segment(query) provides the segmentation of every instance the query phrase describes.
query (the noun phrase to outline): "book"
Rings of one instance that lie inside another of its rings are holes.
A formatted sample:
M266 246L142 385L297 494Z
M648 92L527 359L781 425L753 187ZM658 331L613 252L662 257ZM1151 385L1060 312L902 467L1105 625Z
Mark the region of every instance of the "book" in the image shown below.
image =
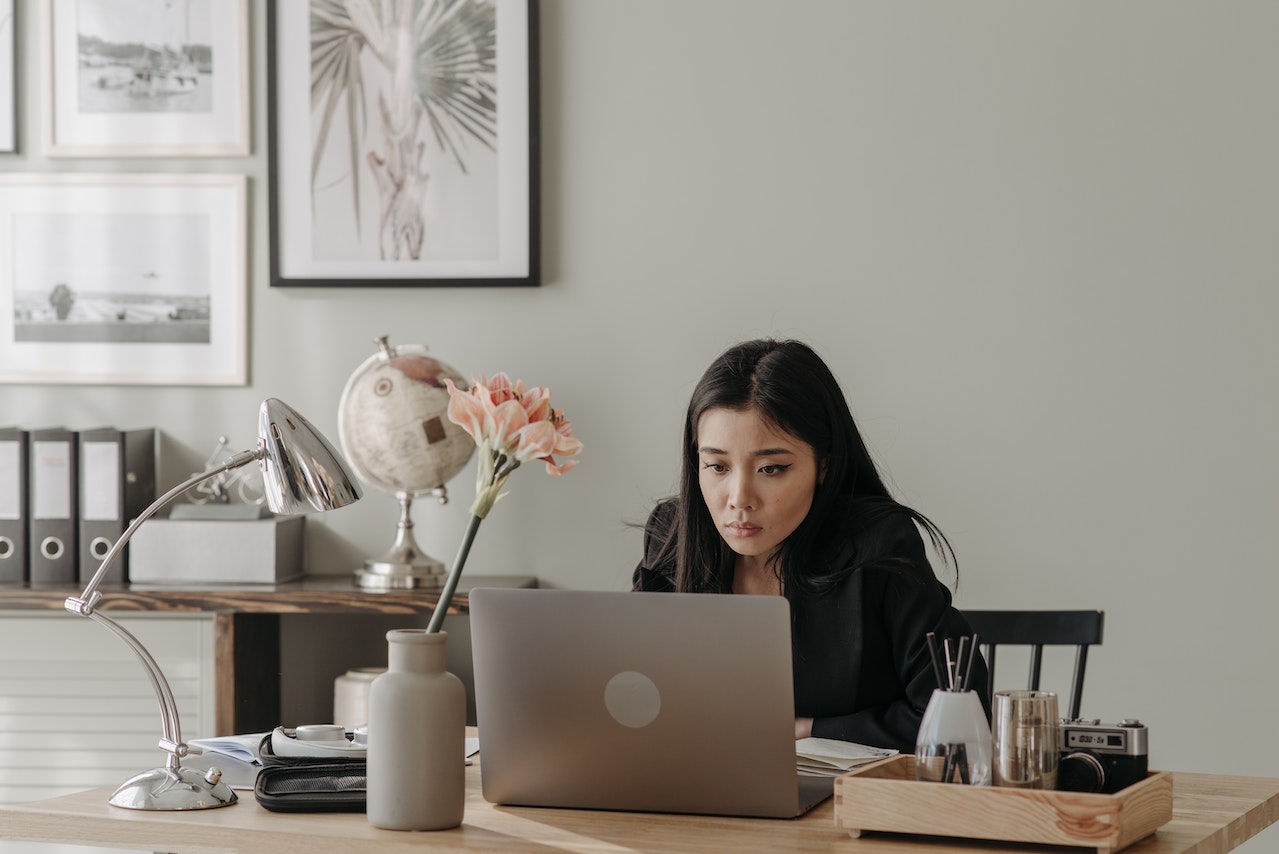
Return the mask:
M257 765L261 765L259 749L262 741L269 733L268 732L209 738L202 738L192 739L187 742L189 746L200 748L203 753L216 753L232 757L241 761Z
M189 747L200 750L200 754L193 753L182 760L185 766L205 770L214 765L223 773L223 781L233 789L252 789L262 765L259 755L259 746L268 733L259 733L210 738L191 739L187 743Z

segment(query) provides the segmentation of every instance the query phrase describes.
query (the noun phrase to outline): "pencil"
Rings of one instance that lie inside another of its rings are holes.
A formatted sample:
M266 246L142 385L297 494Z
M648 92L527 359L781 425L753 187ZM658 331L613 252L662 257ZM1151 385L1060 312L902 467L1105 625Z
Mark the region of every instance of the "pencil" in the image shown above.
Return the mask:
M974 659L977 653L979 635L975 632L972 636L969 651L969 657L965 669L964 682L966 687L970 682L971 672Z
M944 688L939 654L937 648L936 636L934 632L928 632L926 635L927 645L938 688Z
M954 664L951 653L951 648L950 639L948 638L943 640L943 647L945 659L945 665L948 682L948 690L955 691L955 684L954 679L955 675L954 668Z

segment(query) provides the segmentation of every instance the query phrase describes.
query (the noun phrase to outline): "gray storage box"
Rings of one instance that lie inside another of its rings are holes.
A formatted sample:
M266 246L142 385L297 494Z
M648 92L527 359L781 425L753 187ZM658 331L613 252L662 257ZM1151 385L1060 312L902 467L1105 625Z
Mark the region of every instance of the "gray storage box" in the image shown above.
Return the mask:
M297 578L303 574L304 516L269 517L258 519L150 519L138 529L129 545L129 582L178 584L183 583L213 584L274 583Z

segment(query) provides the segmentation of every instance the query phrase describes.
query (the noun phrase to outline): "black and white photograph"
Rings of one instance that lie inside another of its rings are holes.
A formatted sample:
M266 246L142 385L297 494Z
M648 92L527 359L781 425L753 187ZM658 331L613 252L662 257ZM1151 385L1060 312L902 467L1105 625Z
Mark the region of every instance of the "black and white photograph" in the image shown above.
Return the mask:
M16 151L16 57L15 53L16 41L14 10L14 0L0 0L0 153L11 153Z
M14 215L12 225L15 245L21 249L13 257L14 341L126 343L210 343L211 254L208 214L96 213L55 212Z
M85 113L138 112L211 113L216 58L212 48L210 0L94 0L78 4L78 93L80 110Z
M449 3L407 4L385 0L278 0L268 13L271 135L272 285L536 285L538 273L536 202L536 4L527 0L459 0Z
M247 11L244 0L54 0L46 6L51 34L48 139L50 156L236 155L248 153L247 82Z
M0 329L0 382L35 382L240 385L246 381L245 332L246 278L246 179L237 175L21 175L0 175L0 249L11 262L0 269L0 309L11 322Z

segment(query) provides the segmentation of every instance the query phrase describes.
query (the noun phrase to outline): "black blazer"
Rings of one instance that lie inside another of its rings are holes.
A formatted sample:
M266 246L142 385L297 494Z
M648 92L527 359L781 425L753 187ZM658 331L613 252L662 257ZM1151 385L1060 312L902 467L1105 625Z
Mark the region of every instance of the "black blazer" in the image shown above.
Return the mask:
M919 725L933 690L937 687L925 637L931 630L940 640L973 634L962 614L952 606L950 590L936 577L926 556L923 540L912 518L902 510L846 529L846 537L832 556L832 565L842 570L839 582L821 594L791 595L793 672L796 716L815 718L812 735L913 752ZM654 566L652 562L673 518L671 503L658 504L645 529L645 560L637 566L632 579L636 590L673 591L673 566ZM979 653L974 660L970 685L979 695L989 717L986 666Z

